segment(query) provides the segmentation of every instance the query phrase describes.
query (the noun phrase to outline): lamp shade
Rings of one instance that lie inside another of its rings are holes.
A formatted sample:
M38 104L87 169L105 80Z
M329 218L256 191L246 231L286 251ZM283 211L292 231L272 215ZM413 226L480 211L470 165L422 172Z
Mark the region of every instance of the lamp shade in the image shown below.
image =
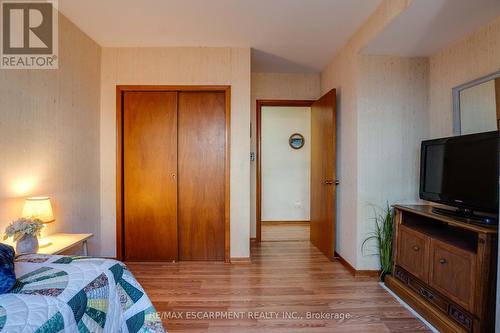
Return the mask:
M49 223L55 221L53 214L51 203L49 197L30 197L25 200L24 207L22 213L22 217L27 218L35 218L40 219L44 223Z

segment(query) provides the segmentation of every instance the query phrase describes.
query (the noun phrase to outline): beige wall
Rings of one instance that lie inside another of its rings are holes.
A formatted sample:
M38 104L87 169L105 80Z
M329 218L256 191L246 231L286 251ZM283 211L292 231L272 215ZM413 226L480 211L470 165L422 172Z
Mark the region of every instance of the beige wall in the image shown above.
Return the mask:
M361 221L358 212L360 206L359 195L359 171L358 150L361 144L358 140L359 127L358 120L359 116L358 109L358 82L360 78L359 59L362 48L396 17L406 9L411 1L407 0L384 0L376 10L349 40L346 44L321 73L321 90L323 94L336 87L338 96L337 121L337 176L341 183L337 190L337 217L336 250L341 256L358 269L370 268L358 264L362 256L360 248L360 236L370 230L363 230L366 221Z
M251 73L251 124L252 128L251 151L256 153L256 100L260 99L309 100L317 100L320 96L320 74L280 73ZM256 162L251 162L251 206L250 210L251 232L251 237L256 237Z
M99 191L99 143L100 47L63 16L59 15L59 70L0 70L0 145L2 149L0 156L0 233L3 234L4 227L11 220L20 216L25 196L49 195L52 199L56 222L50 225L49 233L60 231L73 232L92 232L96 234L90 245L90 254L99 254L100 210Z
M447 47L430 57L430 78L429 101L431 135L434 137L452 135L453 131L452 96L452 88L480 77L499 70L500 68L500 18L498 18L474 32L465 38Z
M116 192L116 111L115 90L117 85L231 85L231 173L230 177L231 195L230 201L231 229L231 257L249 257L250 211L250 135L249 131L250 115L250 48L176 48L102 48L101 103L101 213L102 255L114 256L116 248Z
M364 253L360 251L362 243L374 226L374 207L385 207L386 203L414 203L419 201L420 142L428 137L428 84L429 66L427 58L412 58L392 56L376 56L362 55L358 61L358 96L357 100L358 126L358 168L357 179L358 183L357 204L357 269L370 269L378 267L378 257L369 254L374 252L368 250Z

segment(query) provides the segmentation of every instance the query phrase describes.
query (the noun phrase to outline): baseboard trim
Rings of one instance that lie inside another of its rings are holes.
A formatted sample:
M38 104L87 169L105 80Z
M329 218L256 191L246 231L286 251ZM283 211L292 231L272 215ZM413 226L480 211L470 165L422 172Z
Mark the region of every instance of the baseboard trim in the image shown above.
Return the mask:
M272 225L309 225L310 223L310 221L303 221L305 220L298 221L294 221L284 220L282 221L261 221L261 224Z
M251 264L251 258L249 257L231 257L230 262L232 264Z
M356 270L352 265L336 252L334 252L334 257L355 277L367 277L378 278L380 275L381 271L379 270Z

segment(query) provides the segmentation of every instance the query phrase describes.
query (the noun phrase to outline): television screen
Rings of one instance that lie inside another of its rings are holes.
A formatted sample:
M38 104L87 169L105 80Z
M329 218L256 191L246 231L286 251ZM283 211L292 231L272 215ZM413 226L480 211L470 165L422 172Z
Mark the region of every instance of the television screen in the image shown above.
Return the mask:
M422 141L421 161L420 198L436 202L468 209L489 212L498 212L499 160L499 131L490 132L432 140Z

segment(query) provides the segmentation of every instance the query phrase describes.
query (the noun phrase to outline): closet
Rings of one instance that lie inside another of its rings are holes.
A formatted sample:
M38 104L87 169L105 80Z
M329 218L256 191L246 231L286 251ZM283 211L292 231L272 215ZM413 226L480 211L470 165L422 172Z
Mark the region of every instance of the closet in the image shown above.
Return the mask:
M121 173L121 197L119 219L118 252L122 254L122 260L135 261L214 260L225 260L226 226L227 168L227 164L226 91L185 91L139 90L128 89L118 92L121 113L119 137Z

